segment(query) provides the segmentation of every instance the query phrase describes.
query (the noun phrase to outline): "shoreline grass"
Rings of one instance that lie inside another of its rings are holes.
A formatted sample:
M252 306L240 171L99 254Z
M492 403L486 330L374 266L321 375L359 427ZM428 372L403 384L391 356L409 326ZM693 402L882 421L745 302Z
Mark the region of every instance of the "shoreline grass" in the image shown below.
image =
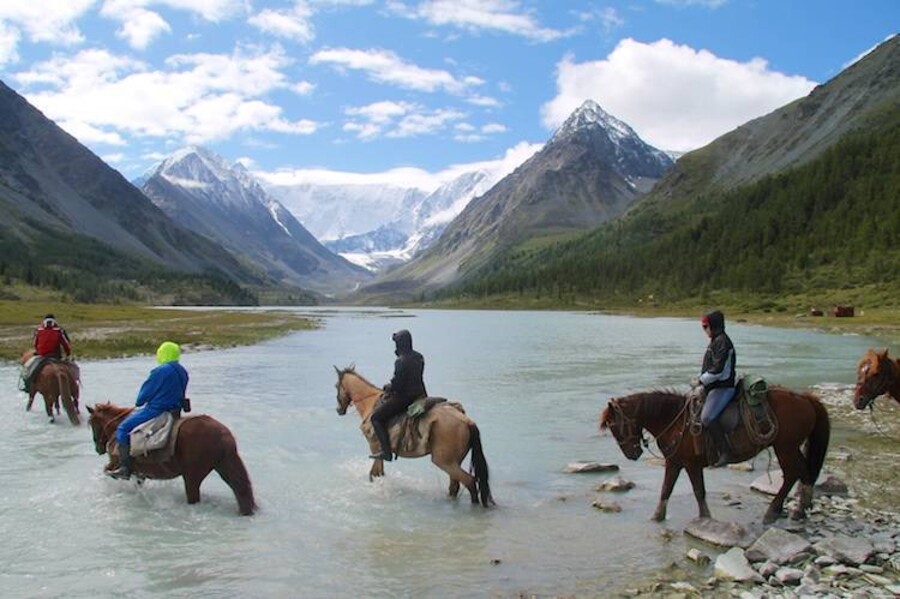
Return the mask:
M24 351L31 348L33 331L45 313L53 313L70 336L75 359L100 359L152 354L161 342L167 340L175 341L188 350L217 349L254 344L298 330L310 330L318 327L318 321L286 310L187 309L126 305L105 305L47 302L0 301L0 360L17 362Z

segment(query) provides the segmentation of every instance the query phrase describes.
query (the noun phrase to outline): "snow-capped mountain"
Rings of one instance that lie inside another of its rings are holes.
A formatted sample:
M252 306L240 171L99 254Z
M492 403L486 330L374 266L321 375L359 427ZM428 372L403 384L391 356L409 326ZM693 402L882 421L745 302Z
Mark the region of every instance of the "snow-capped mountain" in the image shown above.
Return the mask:
M400 267L380 275L362 292L377 296L410 297L457 282L508 252L540 240L552 241L593 228L623 213L637 197L649 190L672 164L671 158L642 141L629 126L608 114L593 101L586 101L563 124L544 147L483 194L470 201L428 248Z
M331 252L297 221L293 214L268 193L241 164L230 165L224 159L204 148L190 147L178 151L166 159L145 177L141 189L157 206L182 225L217 241L243 261L266 273L274 280L328 294L347 292L370 276L368 272Z

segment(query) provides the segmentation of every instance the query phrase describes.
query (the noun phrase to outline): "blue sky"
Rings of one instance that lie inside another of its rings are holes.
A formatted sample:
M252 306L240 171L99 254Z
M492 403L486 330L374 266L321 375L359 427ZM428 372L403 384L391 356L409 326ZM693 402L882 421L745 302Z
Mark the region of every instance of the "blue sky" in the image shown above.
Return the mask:
M505 164L508 170L532 154L586 97L632 126L646 142L664 150L684 151L701 147L719 135L808 93L896 31L900 16L899 0L639 0L570 2L561 0L125 0L0 0L0 79L130 179L173 151L188 144L201 144L273 181L382 181L430 188L473 166Z

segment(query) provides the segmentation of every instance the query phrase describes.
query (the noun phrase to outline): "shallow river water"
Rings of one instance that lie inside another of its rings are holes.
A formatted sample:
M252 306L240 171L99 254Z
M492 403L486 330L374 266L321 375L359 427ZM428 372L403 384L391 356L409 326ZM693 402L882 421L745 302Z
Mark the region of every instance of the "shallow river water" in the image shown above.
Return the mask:
M48 423L38 397L33 411L24 412L24 394L16 391L17 366L0 365L0 523L0 593L4 597L505 597L523 593L597 596L622 587L684 555L689 539L663 540L666 527L681 531L697 512L686 476L678 482L665 525L650 522L663 473L652 461L627 462L611 437L597 432L597 416L610 397L656 387L683 387L696 374L707 341L696 320L576 313L323 309L303 310L321 319L321 327L250 347L186 353L181 360L192 376L188 391L195 413L208 413L232 428L251 476L260 510L254 517L239 517L232 493L214 472L204 483L200 505L187 506L180 480L137 483L108 480L101 471L107 457L95 454L89 427ZM447 498L447 477L425 458L387 464L387 477L370 484L368 451L354 410L341 418L335 412L335 367L351 365L378 385L390 379L393 361L391 332L408 327L426 360L425 380L431 394L460 400L480 428L497 507L489 510ZM728 323L728 331L739 351L739 369L794 388L852 384L856 360L874 339ZM153 363L150 357L82 362L83 404L109 401L128 406ZM713 516L744 523L759 522L768 499L745 491L756 473L706 471ZM624 510L606 515L591 506L604 475L564 474L562 468L578 459L617 463L636 488L613 498ZM728 505L724 493L743 497L741 509Z

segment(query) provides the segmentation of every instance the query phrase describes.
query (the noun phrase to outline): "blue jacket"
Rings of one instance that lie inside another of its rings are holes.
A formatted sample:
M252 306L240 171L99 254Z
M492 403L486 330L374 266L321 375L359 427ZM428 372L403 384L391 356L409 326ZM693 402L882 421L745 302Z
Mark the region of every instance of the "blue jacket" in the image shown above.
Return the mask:
M163 364L153 369L141 387L136 400L136 405L139 409L135 410L118 425L116 433L117 442L121 445L129 444L129 433L137 426L165 412L181 408L189 378L187 370L176 361Z
M164 412L181 408L189 377L187 371L177 362L168 362L153 369L139 391L136 401L136 407L143 407L145 412L150 411L158 415Z

